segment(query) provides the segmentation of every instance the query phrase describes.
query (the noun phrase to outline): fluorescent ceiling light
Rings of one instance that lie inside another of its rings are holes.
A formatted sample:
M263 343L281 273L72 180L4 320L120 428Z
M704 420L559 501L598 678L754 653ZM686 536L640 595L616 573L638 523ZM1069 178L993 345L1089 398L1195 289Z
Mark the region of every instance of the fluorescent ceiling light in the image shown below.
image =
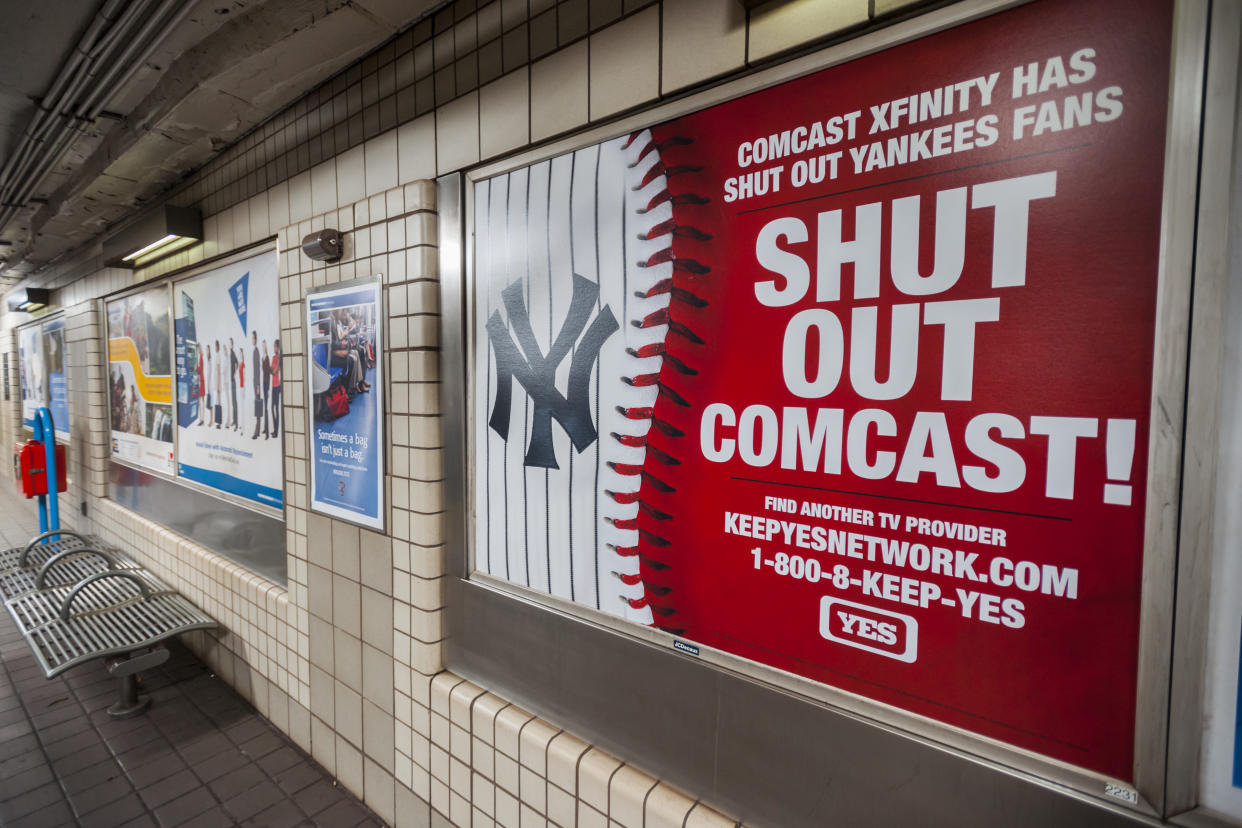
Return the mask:
M11 293L7 299L7 305L10 311L25 312L32 312L47 306L51 300L50 290L39 288L19 288Z
M159 245L145 252L141 250L134 254L134 267L143 267L199 241L197 238L187 236L169 235Z
M145 254L153 251L161 247L171 241L180 238L175 234L168 234L162 238L122 257L122 261L132 261L137 259Z
M202 239L202 224L199 212L196 208L175 206L165 204L145 214L107 241L104 246L104 260L108 265L135 268L144 267Z

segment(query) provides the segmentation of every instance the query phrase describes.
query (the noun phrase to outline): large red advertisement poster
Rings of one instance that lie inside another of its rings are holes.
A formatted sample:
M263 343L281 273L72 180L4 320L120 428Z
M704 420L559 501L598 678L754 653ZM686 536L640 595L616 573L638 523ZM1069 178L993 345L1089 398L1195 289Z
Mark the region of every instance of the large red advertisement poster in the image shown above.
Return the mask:
M1130 778L1132 766L1148 433L1171 26L1169 2L1036 2L474 185L474 566L485 572L894 706L1115 777Z

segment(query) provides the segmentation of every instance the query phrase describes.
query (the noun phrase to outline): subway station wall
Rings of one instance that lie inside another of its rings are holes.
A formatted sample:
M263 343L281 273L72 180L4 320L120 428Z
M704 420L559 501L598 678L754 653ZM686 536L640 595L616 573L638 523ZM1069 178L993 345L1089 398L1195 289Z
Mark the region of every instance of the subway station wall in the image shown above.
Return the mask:
M390 824L615 825L732 825L738 821L633 764L512 703L502 689L480 686L444 670L446 578L440 383L439 226L434 178L598 123L799 49L908 12L920 3L895 0L805 0L746 12L737 0L459 0L397 37L266 122L173 190L172 203L198 205L204 214L204 242L146 269L128 272L87 256L44 273L65 313L71 414L71 490L64 496L66 523L122 544L221 623L220 633L190 635L188 643L224 678ZM109 491L110 455L101 297L236 251L274 245L280 256L280 321L284 343L284 523L288 585L280 585L207 548L201 539L138 514ZM302 314L307 290L374 274L383 275L386 336L387 532L375 532L310 512ZM312 262L298 248L302 236L329 226L343 231L346 253L339 263ZM11 370L8 401L0 404L0 429L15 440L20 429L20 389ZM14 366L19 317L7 314L0 349Z

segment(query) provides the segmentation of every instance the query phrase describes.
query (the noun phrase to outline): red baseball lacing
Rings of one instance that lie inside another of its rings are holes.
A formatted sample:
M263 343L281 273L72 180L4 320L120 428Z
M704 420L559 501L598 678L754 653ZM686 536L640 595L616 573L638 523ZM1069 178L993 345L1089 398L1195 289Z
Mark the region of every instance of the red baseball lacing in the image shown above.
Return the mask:
M628 464L622 464L612 461L608 461L607 466L622 476L641 477L643 482L653 486L658 490L665 493L674 493L676 489L644 469L642 465Z
M634 168L649 154L653 151L659 150L661 153L668 148L673 146L684 145L691 143L692 139L679 136L674 136L662 144L657 143L654 139L649 141L639 153L635 160L629 164L630 168ZM623 149L628 149L641 133L632 133L623 145Z
M665 343L659 342L643 346L637 349L627 348L627 354L637 357L663 356L663 361L671 366L680 373L690 375L696 375L698 371L690 367L667 351Z
M672 278L666 278L658 282L646 291L635 291L635 295L639 298L649 298L667 293L670 297L670 302L674 300L683 302L694 307L705 307L708 303L689 290L675 286Z
M708 203L708 199L694 194L682 194L674 195L667 188L653 196L645 208L637 209L638 214L644 214L654 209L665 202L671 202L674 207L681 205L700 205Z
M707 341L677 317L676 306L703 308L708 302L675 279L678 273L697 277L710 273L712 267L695 259L677 255L674 240L707 241L713 236L684 221L677 208L707 204L709 198L693 193L673 193L667 184L674 177L703 171L700 165L675 163L676 150L694 143L691 137L673 136L659 143L647 132L648 139L630 164L632 169L655 151L659 157L644 174L636 190L641 190L663 177L664 185L637 213L644 214L666 203L674 208L675 217L660 222L637 235L644 241L667 238L668 245L636 264L644 269L670 263L675 276L662 279L645 291L634 292L640 299L668 295L669 305L630 322L639 329L666 326L669 333L697 346ZM668 468L680 465L680 460L652 443L646 434L639 436L614 433L609 436L625 447L645 449L642 464L608 463L609 467L623 476L640 478L639 490L631 493L606 492L617 504L638 504L640 510L633 519L608 519L615 527L638 532L639 544L629 547L608 546L622 557L636 557L649 574L668 570L671 564L643 552L641 547L660 549L664 555L672 544L668 539L640 525L642 516L657 521L673 520L673 515L656 507L640 494L645 486L661 494L675 494L677 489L647 470L647 457ZM621 378L632 387L656 387L658 397L683 408L691 403L665 381L663 365L683 376L697 376L698 371L669 352L664 341L626 350L633 357L661 356L661 370ZM640 574L624 575L612 573L628 586L643 585L643 597L625 599L633 609L651 608L654 626L677 635L685 631L668 622L678 609L652 600L669 594L673 589ZM655 406L616 408L627 419L647 420L656 432L668 438L683 438L685 432L655 415ZM624 150L633 147L645 131L632 133L623 144Z
M641 240L648 241L667 234L680 237L686 237L701 241L711 240L712 236L693 227L678 225L674 219L670 219L656 225L645 233L637 234Z
M613 551L618 555L622 557L637 557L644 566L652 570L657 571L665 570L670 567L662 562L644 555L640 551L638 546L629 546L623 547L610 543L606 543L606 547ZM671 590L665 587L652 587L653 591L665 590L665 592ZM665 594L661 592L658 594Z
M649 443L646 435L623 435L613 432L609 435L618 442L628 447L645 448L661 463L665 465L680 465L681 461L654 445Z
M649 314L640 320L631 320L631 324L638 328L647 328L665 325L669 327L670 332L685 338L696 344L705 344L705 340L687 326L672 317L670 310L666 307L657 310Z
M675 271L679 270L699 274L709 273L711 268L692 259L679 258L675 256L673 248L669 246L651 255L647 260L638 262L637 266L645 268L671 262Z
M649 420L652 426L668 436L673 437L681 437L686 433L664 420L654 416L654 407L642 407L626 408L618 406L616 410L628 419L643 420Z

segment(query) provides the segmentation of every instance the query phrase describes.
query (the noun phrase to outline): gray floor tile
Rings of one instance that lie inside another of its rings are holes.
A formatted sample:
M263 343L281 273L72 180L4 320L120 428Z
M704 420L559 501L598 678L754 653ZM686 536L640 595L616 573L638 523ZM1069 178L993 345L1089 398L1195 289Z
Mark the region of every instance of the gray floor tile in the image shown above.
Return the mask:
M289 796L301 791L314 783L328 780L326 772L316 764L310 761L302 761L279 774L276 778L277 783Z
M0 742L0 761L5 760L32 752L40 753L40 745L32 729L30 733L7 742Z
M84 723L84 729L75 735L43 747L46 753L53 762L79 753L93 746L105 744L101 737L88 724Z
M275 805L268 808L243 822L242 824L248 828L289 828L309 824L308 818L290 799L283 799Z
M63 801L57 801L32 813L2 823L8 828L60 828L60 826L75 826L76 822L68 805Z
M124 776L118 776L92 787L76 793L70 794L69 799L75 813L80 815L90 813L133 793L134 789Z
M170 828L193 820L206 812L215 810L217 803L206 788L199 787L155 809L155 814L160 825ZM227 817L216 824L225 825L232 824L232 820Z
M13 757L0 761L0 791L3 791L3 781L36 766L46 764L46 758L42 751L37 750L37 744L33 749L27 750ZM0 793L1 800L4 794Z
M244 765L249 764L249 759L236 749L221 752L193 765L193 772L205 783L210 783L229 773L237 770Z
M147 814L146 806L136 794L130 793L79 817L80 825L84 828L110 828L124 824Z
M216 806L181 824L180 828L223 828L237 824L220 806Z
M67 775L63 773L57 774L66 793L70 795L81 792L112 779L123 778L124 773L114 760L109 756L104 760Z
M284 746L285 742L284 738L276 732L265 726L259 734L239 745L242 751L253 760L259 759Z
M156 809L163 804L174 800L199 787L201 783L190 770L186 769L162 780L155 782L139 791L140 795L149 808Z
M55 782L50 782L37 788L0 802L0 823L5 825L29 814L52 806L56 804L65 804L61 790Z
M288 745L284 745L258 759L257 764L269 775L276 778L300 762L302 758L300 751Z
M146 788L179 772L186 770L188 766L180 757L174 754L128 769L128 776L137 788Z
M288 801L281 790L271 780L266 780L243 793L228 800L223 803L225 810L238 821L243 821L252 817L281 801Z
M0 798L7 800L54 781L55 777L50 766L43 764L39 764L5 779L0 782Z
M337 802L329 808L314 816L314 821L322 828L353 828L368 817L368 813L355 802L347 800L342 800Z
M309 786L298 793L295 799L301 809L311 816L316 816L320 813L339 803L345 792L328 779L324 779Z
M103 761L115 762L111 754L103 744L94 744L64 757L52 760L52 767L58 777L66 777Z
M266 776L258 766L248 761L236 769L220 777L208 786L217 797L223 802L247 791L257 785L267 780Z

